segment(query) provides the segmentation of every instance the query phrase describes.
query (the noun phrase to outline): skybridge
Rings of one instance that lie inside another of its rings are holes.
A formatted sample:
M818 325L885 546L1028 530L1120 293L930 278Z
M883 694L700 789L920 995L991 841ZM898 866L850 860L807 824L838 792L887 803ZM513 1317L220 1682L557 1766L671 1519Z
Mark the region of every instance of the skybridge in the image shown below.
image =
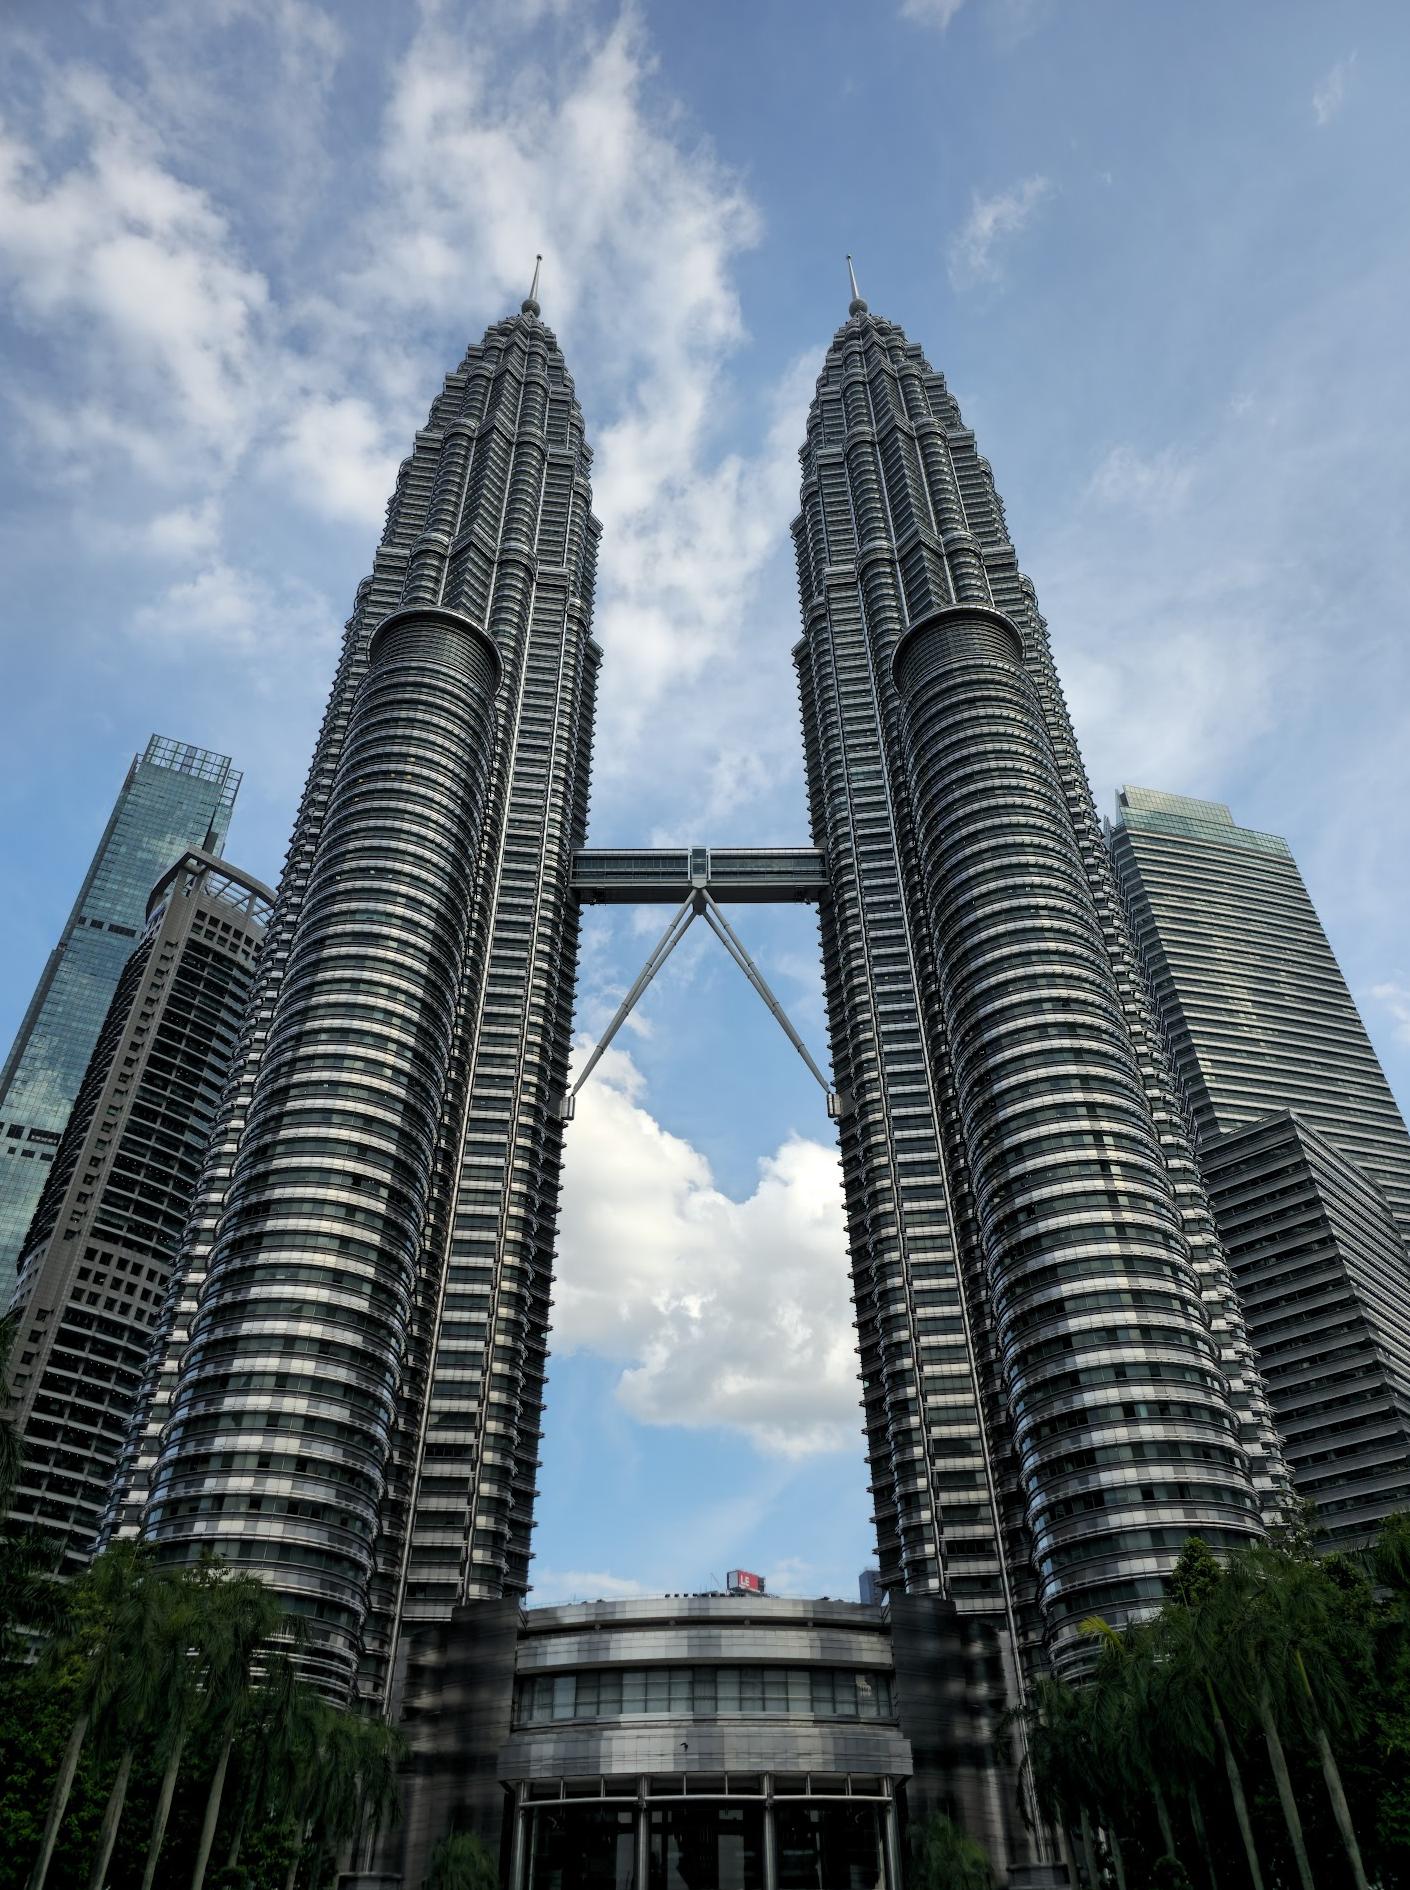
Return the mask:
M832 1089L739 936L720 910L723 903L769 904L819 901L827 888L825 855L816 848L716 848L692 846L665 849L579 850L573 856L571 889L581 904L662 904L676 907L674 915L575 1083L562 1098L558 1109L564 1119L572 1119L576 1095L647 988L696 919L703 920L769 1009L826 1097L828 1114L836 1119L848 1108L847 1100Z
M698 890L707 891L716 903L757 903L817 902L827 887L825 856L814 848L717 848L693 846L662 849L587 849L574 853L571 889L581 903L682 905Z

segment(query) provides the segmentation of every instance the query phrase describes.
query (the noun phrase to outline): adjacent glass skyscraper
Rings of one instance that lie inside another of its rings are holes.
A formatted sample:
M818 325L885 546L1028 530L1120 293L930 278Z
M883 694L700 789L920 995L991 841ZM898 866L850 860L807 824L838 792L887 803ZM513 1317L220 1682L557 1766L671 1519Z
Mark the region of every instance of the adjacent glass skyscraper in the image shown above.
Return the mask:
M1313 1499L1332 1543L1364 1541L1382 1517L1410 1501L1410 1178L1410 1136L1285 839L1236 825L1226 805L1130 786L1122 789L1109 842L1154 997L1195 1128L1199 1156L1298 1492Z
M1179 1070L1198 1140L1246 1126L1278 1110L1294 1111L1377 1182L1410 1235L1410 1136L1286 840L1239 826L1223 804L1127 785L1119 794L1117 819L1109 834L1111 851L1172 1055Z
M46 1177L123 968L144 925L151 886L182 852L194 846L218 855L222 850L240 780L228 757L153 734L142 756L135 757L60 939L46 965L0 1075L0 1279L12 1274Z
M1410 1274L1403 1237L1381 1188L1303 1120L1285 1110L1202 1144L1201 1159L1220 1231L1227 1248L1297 1493L1317 1504L1317 1523L1329 1547L1364 1547L1388 1515L1410 1508Z
M265 887L201 852L187 852L164 874L150 894L143 933L124 967L22 1250L10 1309L17 1324L12 1390L24 1450L9 1512L63 1546L63 1567L70 1573L86 1562L103 1516L197 1185L213 1120L242 1025L271 896Z

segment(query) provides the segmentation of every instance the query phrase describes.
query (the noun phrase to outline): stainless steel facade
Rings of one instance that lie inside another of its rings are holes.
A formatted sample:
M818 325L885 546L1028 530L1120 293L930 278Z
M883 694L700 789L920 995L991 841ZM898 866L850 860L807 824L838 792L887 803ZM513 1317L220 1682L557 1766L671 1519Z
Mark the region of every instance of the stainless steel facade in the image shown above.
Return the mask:
M70 1573L86 1561L104 1512L200 1173L202 1159L247 1003L273 894L260 883L202 853L192 852L170 867L149 895L144 929L119 979L21 1255L11 1308L18 1325L12 1388L24 1452L10 1507L11 1520L36 1525L62 1546L63 1568Z
M330 1692L387 1697L404 1628L445 1618L458 1603L527 1589L552 1252L577 935L570 862L585 838L595 676L600 654L589 636L597 539L581 414L557 344L530 297L517 317L495 324L450 376L400 473L373 573L360 589L297 821L239 1062L215 1140L113 1517L118 1531L145 1531L172 1560L214 1550L263 1574L313 1626L311 1662Z
M841 1138L882 1586L892 1593L935 1593L998 1625L1009 1662L1072 1651L1079 1615L1122 1619L1160 1601L1163 1574L1192 1530L1226 1546L1255 1536L1285 1490L1285 1473L1154 1018L1150 1013L1031 584L1020 574L992 477L944 382L897 326L872 315L859 295L829 351L807 422L801 512L794 528L805 635L797 648L813 840L827 855L831 894L820 909L835 1088L852 1099Z
M145 1529L161 1560L212 1540L228 1560L260 1568L311 1627L305 1661L335 1695L346 1695L356 1675L423 1239L427 1230L438 1134L449 1097L456 1023L469 954L476 857L483 820L499 659L487 635L458 612L412 605L378 627L352 713L268 1032L146 1514Z

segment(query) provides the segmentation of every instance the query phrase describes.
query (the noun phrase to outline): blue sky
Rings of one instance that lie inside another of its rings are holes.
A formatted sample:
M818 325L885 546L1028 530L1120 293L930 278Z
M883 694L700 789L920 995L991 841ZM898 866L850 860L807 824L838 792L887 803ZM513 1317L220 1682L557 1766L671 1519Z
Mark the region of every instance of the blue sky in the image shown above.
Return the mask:
M1402 1102L1410 1099L1410 963L1403 867L1410 830L1410 659L1406 641L1410 176L1404 118L1410 15L1401 4L1103 0L753 0L751 5L315 5L314 0L10 1L0 105L0 552L6 574L1 808L7 888L0 1035L9 1039L128 760L152 728L229 751L247 771L230 857L275 877L345 614L371 556L392 474L446 367L525 291L533 254L590 423L603 542L597 630L606 649L592 840L791 841L805 832L790 648L798 628L787 534L810 381L847 300L843 252L855 250L864 292L944 368L995 469L1024 566L1037 583L1100 804L1125 780L1230 800L1239 819L1289 835ZM712 941L693 936L583 1100L570 1146L538 1542L539 1598L696 1587L743 1563L803 1592L849 1593L870 1548L835 1163L813 1083ZM820 1057L825 1051L812 914L747 912L741 927ZM579 1023L600 1027L663 915L591 915Z

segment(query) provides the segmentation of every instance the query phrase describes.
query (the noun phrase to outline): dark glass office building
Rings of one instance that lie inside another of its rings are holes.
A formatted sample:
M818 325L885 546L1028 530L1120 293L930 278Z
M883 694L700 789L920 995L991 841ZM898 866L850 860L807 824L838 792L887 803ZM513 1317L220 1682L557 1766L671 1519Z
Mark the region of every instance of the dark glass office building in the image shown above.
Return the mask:
M1171 1053L1176 1063L1199 1143L1287 1109L1325 1137L1380 1186L1403 1229L1410 1235L1410 1136L1286 839L1236 825L1227 805L1131 786L1122 788L1109 845Z
M63 1546L63 1567L71 1572L87 1559L103 1516L196 1189L208 1139L246 1008L272 893L206 853L190 852L168 869L149 896L145 928L122 970L23 1248L11 1308L17 1323L11 1388L24 1452L9 1511L13 1520L36 1525Z
M1201 1159L1216 1217L1229 1254L1297 1493L1315 1502L1323 1538L1330 1548L1353 1548L1367 1544L1388 1514L1410 1508L1410 1272L1402 1233L1379 1186L1303 1120L1285 1111L1204 1143Z
M144 926L148 896L155 881L187 847L220 855L240 780L228 757L153 734L142 755L134 758L60 940L47 962L0 1075L0 1280L12 1273L119 977Z
M1127 786L1108 839L1152 992L1194 1124L1199 1156L1298 1493L1315 1500L1329 1543L1365 1541L1381 1518L1410 1501L1410 1413L1406 1334L1410 1332L1410 1136L1285 839L1238 826L1226 805Z

